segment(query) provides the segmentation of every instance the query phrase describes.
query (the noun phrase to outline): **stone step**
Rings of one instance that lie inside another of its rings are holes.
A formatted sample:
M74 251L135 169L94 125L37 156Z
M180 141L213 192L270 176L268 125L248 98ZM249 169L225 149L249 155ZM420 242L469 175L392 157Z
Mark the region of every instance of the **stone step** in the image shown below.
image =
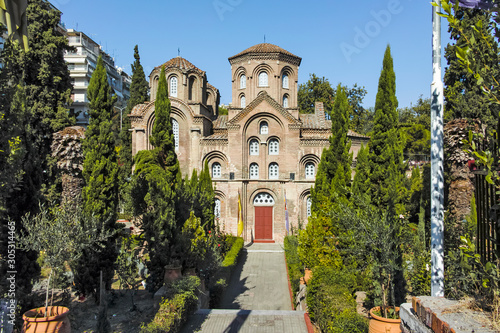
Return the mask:
M303 311L260 310L237 310L215 309L200 309L190 318L189 322L182 331L182 333L200 332L205 333L223 332L228 333L232 332L245 333L261 332L264 333L304 333L308 332Z

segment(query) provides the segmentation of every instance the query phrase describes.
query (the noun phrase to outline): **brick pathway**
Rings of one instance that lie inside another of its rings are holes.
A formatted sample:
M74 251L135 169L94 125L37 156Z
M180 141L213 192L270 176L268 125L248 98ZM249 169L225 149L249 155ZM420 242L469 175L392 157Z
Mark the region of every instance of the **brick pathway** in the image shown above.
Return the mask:
M284 255L282 246L278 244L254 244L244 249L222 301L222 309L202 309L190 318L182 333L200 332L205 333L245 333L249 332L280 333L306 333L307 329L303 311L292 311L287 279Z

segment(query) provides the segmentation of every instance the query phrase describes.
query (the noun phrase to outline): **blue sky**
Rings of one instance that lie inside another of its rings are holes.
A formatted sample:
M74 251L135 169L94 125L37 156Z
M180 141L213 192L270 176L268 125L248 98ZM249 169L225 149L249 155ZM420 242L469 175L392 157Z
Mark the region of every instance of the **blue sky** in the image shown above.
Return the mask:
M415 103L420 95L429 97L432 75L431 52L432 26L430 1L414 0L303 1L253 0L146 0L140 1L120 0L49 0L63 12L62 20L67 27L82 31L101 44L108 53L115 57L115 63L130 73L134 46L138 43L142 63L148 77L153 68L176 56L179 47L182 56L207 73L208 81L220 90L222 104L231 103L231 70L227 58L251 46L264 41L278 45L302 58L299 74L299 83L306 83L310 73L326 77L334 87L339 83L351 86L355 83L365 87L368 93L364 101L364 107L374 106L383 55L387 44L391 45L397 84L397 94L400 108ZM448 43L448 34L443 20L443 47Z

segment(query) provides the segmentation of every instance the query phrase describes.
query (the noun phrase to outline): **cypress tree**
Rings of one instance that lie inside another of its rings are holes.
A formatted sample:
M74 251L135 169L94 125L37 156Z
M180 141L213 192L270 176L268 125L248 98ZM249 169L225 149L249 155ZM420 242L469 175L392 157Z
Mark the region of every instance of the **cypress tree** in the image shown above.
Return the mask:
M398 130L398 114L397 110L398 102L396 96L396 79L393 67L393 61L390 50L390 46L387 46L383 61L383 68L380 75L378 89L375 106L375 115L373 133L370 139L369 147L370 151L369 157L370 171L370 196L374 205L379 208L391 206L399 213L404 213L404 208L402 205L405 193L404 180L403 147Z
M330 137L330 145L328 149L324 149L321 157L321 161L319 165L312 197L313 199L313 209L317 209L319 204L328 202L328 199L332 197L334 192L341 196L345 196L347 193L346 189L350 187L351 177L352 154L349 153L351 143L347 136L349 128L349 107L344 88L339 84L337 89L337 93L333 107L332 128L332 134Z
M159 81L157 96L155 103L155 118L150 141L154 148L153 150L145 150L138 152L135 158L136 168L132 185L134 213L137 216L142 215L142 226L148 246L150 260L147 264L151 274L150 281L152 286L160 286L163 281L164 267L168 264L179 264L181 258L179 238L184 221L180 222L176 212L179 202L180 174L179 164L175 152L174 137L170 117L171 108L168 96L167 86L164 68L162 68Z
M370 173L368 155L369 157L369 150L368 146L362 145L359 150L357 155L355 175L353 180L352 191L353 195L357 198L363 198L364 201L369 202L370 198L368 193L370 186Z
M132 71L132 80L130 88L130 98L128 101L124 116L122 120L122 129L120 133L120 152L119 156L120 164L120 172L121 184L128 184L127 183L127 179L129 179L132 171L132 138L130 130L131 126L130 119L128 116L136 105L143 103L148 99L148 85L143 68L140 61L138 46L134 46L134 54L135 62L131 65ZM121 192L123 192L123 185L121 187Z
M117 153L115 147L115 139L112 128L113 105L116 99L109 84L106 71L101 55L98 59L96 68L91 78L88 89L88 94L90 110L90 118L83 142L84 159L83 168L83 175L85 183L82 192L84 210L89 214L93 214L96 218L102 221L102 227L112 231L116 224L116 213L118 201L118 174ZM111 237L103 246L102 251L89 250L84 252L82 257L75 265L75 283L78 290L84 294L92 294L96 296L99 289L99 279L100 271L103 270L103 278L109 290L114 272L114 263L118 254L115 244L116 239Z
M496 129L498 112L500 111L498 103L490 103L488 96L484 94L473 75L460 65L460 62L456 55L455 44L459 46L465 44L466 40L470 40L475 33L470 27L475 26L478 21L482 21L483 25L479 31L485 38L475 38L474 48L478 50L475 56L475 68L487 68L493 77L498 77L500 71L498 53L498 45L490 31L491 12L487 11L474 9L469 9L460 7L456 12L455 16L460 22L457 28L449 27L451 38L456 42L448 45L445 50L445 57L447 60L448 66L445 72L444 79L445 86L444 93L446 101L446 108L453 118L481 119L485 123L492 129Z
M206 231L214 229L214 211L215 199L213 187L208 164L208 161L205 161L204 167L200 176L199 185L200 189L199 193L200 197L199 201L202 212L201 213L201 222L204 227Z

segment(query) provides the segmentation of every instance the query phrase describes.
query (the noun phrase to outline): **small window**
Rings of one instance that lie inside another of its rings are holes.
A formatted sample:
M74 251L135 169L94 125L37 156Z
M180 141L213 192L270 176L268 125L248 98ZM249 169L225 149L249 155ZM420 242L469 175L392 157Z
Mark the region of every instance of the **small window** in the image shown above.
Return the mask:
M269 155L278 155L279 153L279 141L276 139L271 139L269 143Z
M191 100L193 99L193 92L195 80L195 77L190 77L189 82L189 88L188 95L188 99Z
M216 162L212 164L212 178L220 178L221 176L221 167L220 163Z
M259 193L254 199L254 200L253 204L256 206L271 206L275 204L275 200L274 199L270 194L266 193Z
M240 88L246 88L246 78L245 74L242 74L240 78Z
M267 87L268 85L268 74L265 72L263 71L259 73L258 80L258 86L261 87Z
M175 149L178 150L179 146L179 126L178 122L174 119L172 119L172 129L174 136Z
M245 108L246 106L246 99L244 95L242 95L240 101L240 106L241 108Z
M269 179L278 179L279 177L279 167L277 163L271 163L269 166Z
M254 139L250 141L250 145L249 149L250 155L259 155L259 142L255 139Z
M282 78L282 87L288 89L289 87L289 79L287 74L284 74Z
M313 179L315 176L315 166L312 162L308 162L305 167L305 173L306 179Z
M260 134L268 134L268 123L264 121L260 123Z
M311 210L312 202L311 197L308 197L306 201L306 205L307 217L310 217L311 215Z
M170 79L170 96L175 97L177 97L177 76L176 78L175 76Z
M283 98L283 106L284 108L288 108L288 97L286 94Z
M258 164L254 163L253 162L250 166L249 175L251 180L252 179L258 179L259 177L259 168Z
M220 199L216 198L214 204L214 215L215 219L219 219L221 215L221 203Z

